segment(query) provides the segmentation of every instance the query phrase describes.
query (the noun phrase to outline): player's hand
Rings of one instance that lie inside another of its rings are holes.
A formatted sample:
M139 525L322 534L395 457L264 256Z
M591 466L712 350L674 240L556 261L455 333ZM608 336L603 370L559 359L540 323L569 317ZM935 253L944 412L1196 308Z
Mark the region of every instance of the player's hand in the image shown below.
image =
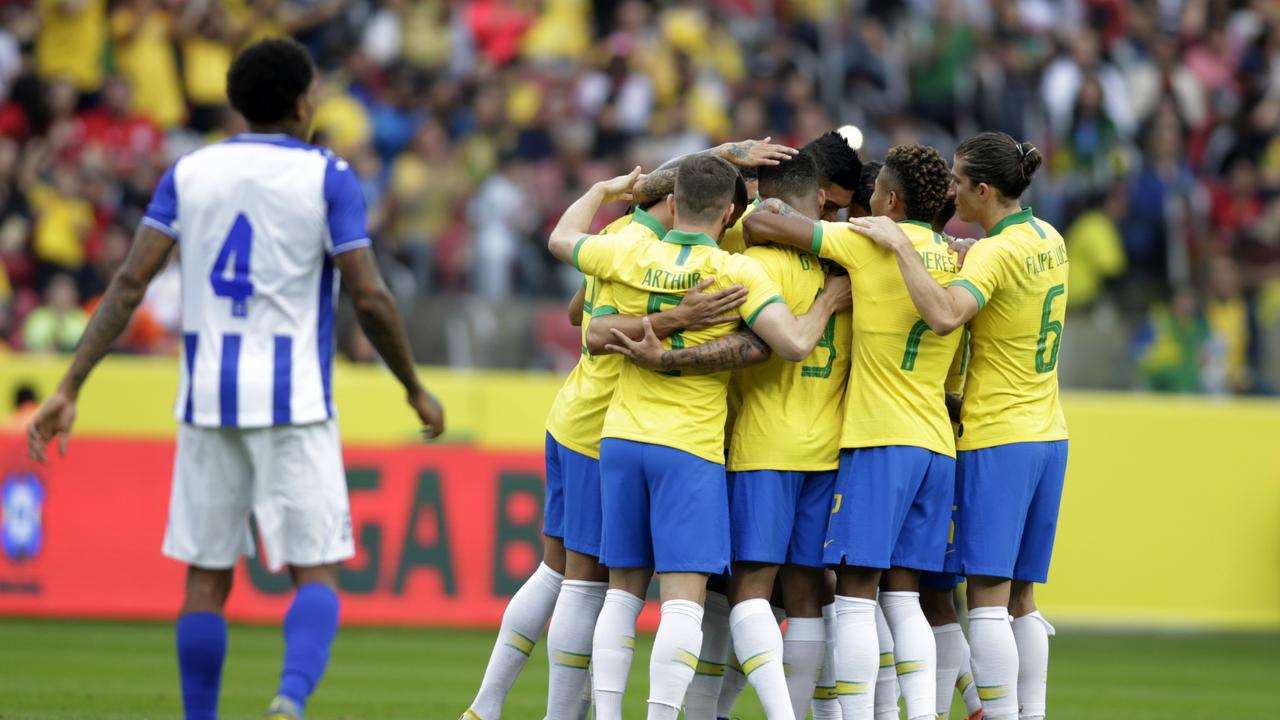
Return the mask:
M826 277L822 297L827 298L832 305L834 312L840 312L852 308L851 280L847 274L841 275L828 273Z
M422 434L425 440L433 440L445 432L445 416L443 407L437 399L428 391L424 388L418 388L409 395L408 402L417 414L422 424Z
M962 268L964 260L968 252L979 240L972 238L950 238L948 245L949 251L957 255L957 269Z
M617 328L611 329L617 344L606 344L606 350L627 357L639 367L651 370L664 370L663 359L667 352L662 343L654 331L651 320L646 315L642 320L644 335L641 341L633 340Z
M725 323L736 322L740 316L734 311L745 302L748 296L748 290L739 284L711 293L705 292L714 282L715 278L706 278L684 295L676 309L682 319L681 327L688 330L697 330Z
M597 187L604 193L604 204L620 200L631 202L634 197L633 192L635 185L643 179L640 166L636 166L630 173L597 183Z
M797 155L799 151L786 145L774 144L771 137L767 137L761 140L746 140L725 145L721 157L737 167L756 167L768 165L776 165Z
M46 449L49 442L60 436L59 455L65 457L70 432L76 416L75 399L61 389L48 398L40 407L31 419L27 429L28 453L33 460L43 463L47 460Z
M870 238L879 245L887 249L894 250L903 245L910 246L910 241L900 227L892 220L885 216L870 216L851 219L847 222L855 231Z

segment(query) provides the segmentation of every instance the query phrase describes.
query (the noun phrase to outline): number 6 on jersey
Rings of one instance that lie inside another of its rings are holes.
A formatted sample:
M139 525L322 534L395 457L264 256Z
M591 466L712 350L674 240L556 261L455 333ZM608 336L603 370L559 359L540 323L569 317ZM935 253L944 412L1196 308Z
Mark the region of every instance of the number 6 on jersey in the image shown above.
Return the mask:
M231 299L231 313L233 317L240 318L248 317L248 300L255 292L250 277L250 260L253 229L247 217L242 212L236 218L218 254L210 274L210 281L215 295ZM231 268L231 278L226 277L229 264Z

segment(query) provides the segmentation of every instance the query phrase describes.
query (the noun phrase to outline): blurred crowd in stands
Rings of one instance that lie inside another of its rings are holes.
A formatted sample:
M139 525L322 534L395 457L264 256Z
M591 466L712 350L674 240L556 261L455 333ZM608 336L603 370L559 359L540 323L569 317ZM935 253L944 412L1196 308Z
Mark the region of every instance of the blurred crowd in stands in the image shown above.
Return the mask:
M0 351L66 351L74 346L110 276L122 261L153 185L174 157L243 129L224 101L224 75L237 48L265 35L292 34L311 50L320 72L315 140L349 159L364 181L372 233L384 274L405 303L462 295L506 310L567 299L578 280L545 252L545 235L563 209L590 183L639 163L647 167L724 140L766 136L797 146L838 125L855 124L865 132L864 160L906 141L934 144L948 157L958 140L979 130L1002 130L1039 146L1047 161L1024 201L1064 233L1071 258L1069 330L1123 358L1121 375L1102 373L1095 384L1223 393L1271 393L1280 334L1280 1L1255 0L670 0L0 0ZM180 322L176 257L151 290L121 349L136 353L173 352ZM357 359L371 355L358 332L341 343ZM549 364L547 352L534 352L505 365ZM948 229L962 236L981 232L956 221ZM535 331L529 343L553 342Z

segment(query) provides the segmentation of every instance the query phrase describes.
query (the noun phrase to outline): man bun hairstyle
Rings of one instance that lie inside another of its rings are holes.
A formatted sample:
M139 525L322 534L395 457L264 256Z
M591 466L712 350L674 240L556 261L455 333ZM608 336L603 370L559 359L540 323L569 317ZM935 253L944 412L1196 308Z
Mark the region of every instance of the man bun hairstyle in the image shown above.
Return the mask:
M824 134L806 145L803 150L810 153L816 161L821 185L837 184L851 191L857 188L862 172L862 163L857 153L839 133L833 131Z
M741 179L734 167L722 159L710 156L696 155L685 158L680 164L675 183L676 208L683 220L698 223L708 223L716 220L733 201L736 185Z
M916 144L912 145L899 145L891 148L885 158L884 167L892 176L901 191L907 219L932 223L945 203L950 186L950 173L945 161L934 147Z
M253 124L277 124L297 119L297 100L308 92L315 73L309 54L302 45L290 38L268 38L252 44L238 54L227 73L227 94L232 107Z
M761 166L758 170L760 195L764 197L793 198L803 198L816 194L819 186L819 176L816 162L810 153L803 151L796 155L771 166Z
M973 183L985 183L999 191L1006 199L1017 200L1025 191L1043 160L1040 151L1029 142L1018 142L1004 132L983 132L964 141L956 148L956 157L965 163L964 171Z

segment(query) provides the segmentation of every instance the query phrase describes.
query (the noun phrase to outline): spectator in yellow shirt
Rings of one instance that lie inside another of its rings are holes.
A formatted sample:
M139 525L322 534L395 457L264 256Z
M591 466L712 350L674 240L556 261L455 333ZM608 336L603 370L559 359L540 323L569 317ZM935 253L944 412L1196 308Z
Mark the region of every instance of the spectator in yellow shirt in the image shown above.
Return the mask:
M38 261L77 272L84 264L84 242L93 225L94 215L92 205L82 197L83 182L74 166L61 164L54 170L54 182L52 186L41 183L34 184L28 191L28 198L35 217L33 244L34 253Z
M106 40L106 0L39 0L38 8L40 28L35 44L37 73L44 79L64 75L71 78L81 95L96 93L100 89L104 77L102 64L103 52Z
M172 19L166 10L157 6L156 0L129 0L111 13L110 20L115 62L121 72L129 79L134 91L135 110L165 129L173 128L184 121L186 110L173 51L173 34Z
M72 352L79 341L88 322L88 316L79 306L79 294L74 280L69 274L59 273L52 278L45 292L45 303L28 315L23 327L23 344L26 350L40 352Z

